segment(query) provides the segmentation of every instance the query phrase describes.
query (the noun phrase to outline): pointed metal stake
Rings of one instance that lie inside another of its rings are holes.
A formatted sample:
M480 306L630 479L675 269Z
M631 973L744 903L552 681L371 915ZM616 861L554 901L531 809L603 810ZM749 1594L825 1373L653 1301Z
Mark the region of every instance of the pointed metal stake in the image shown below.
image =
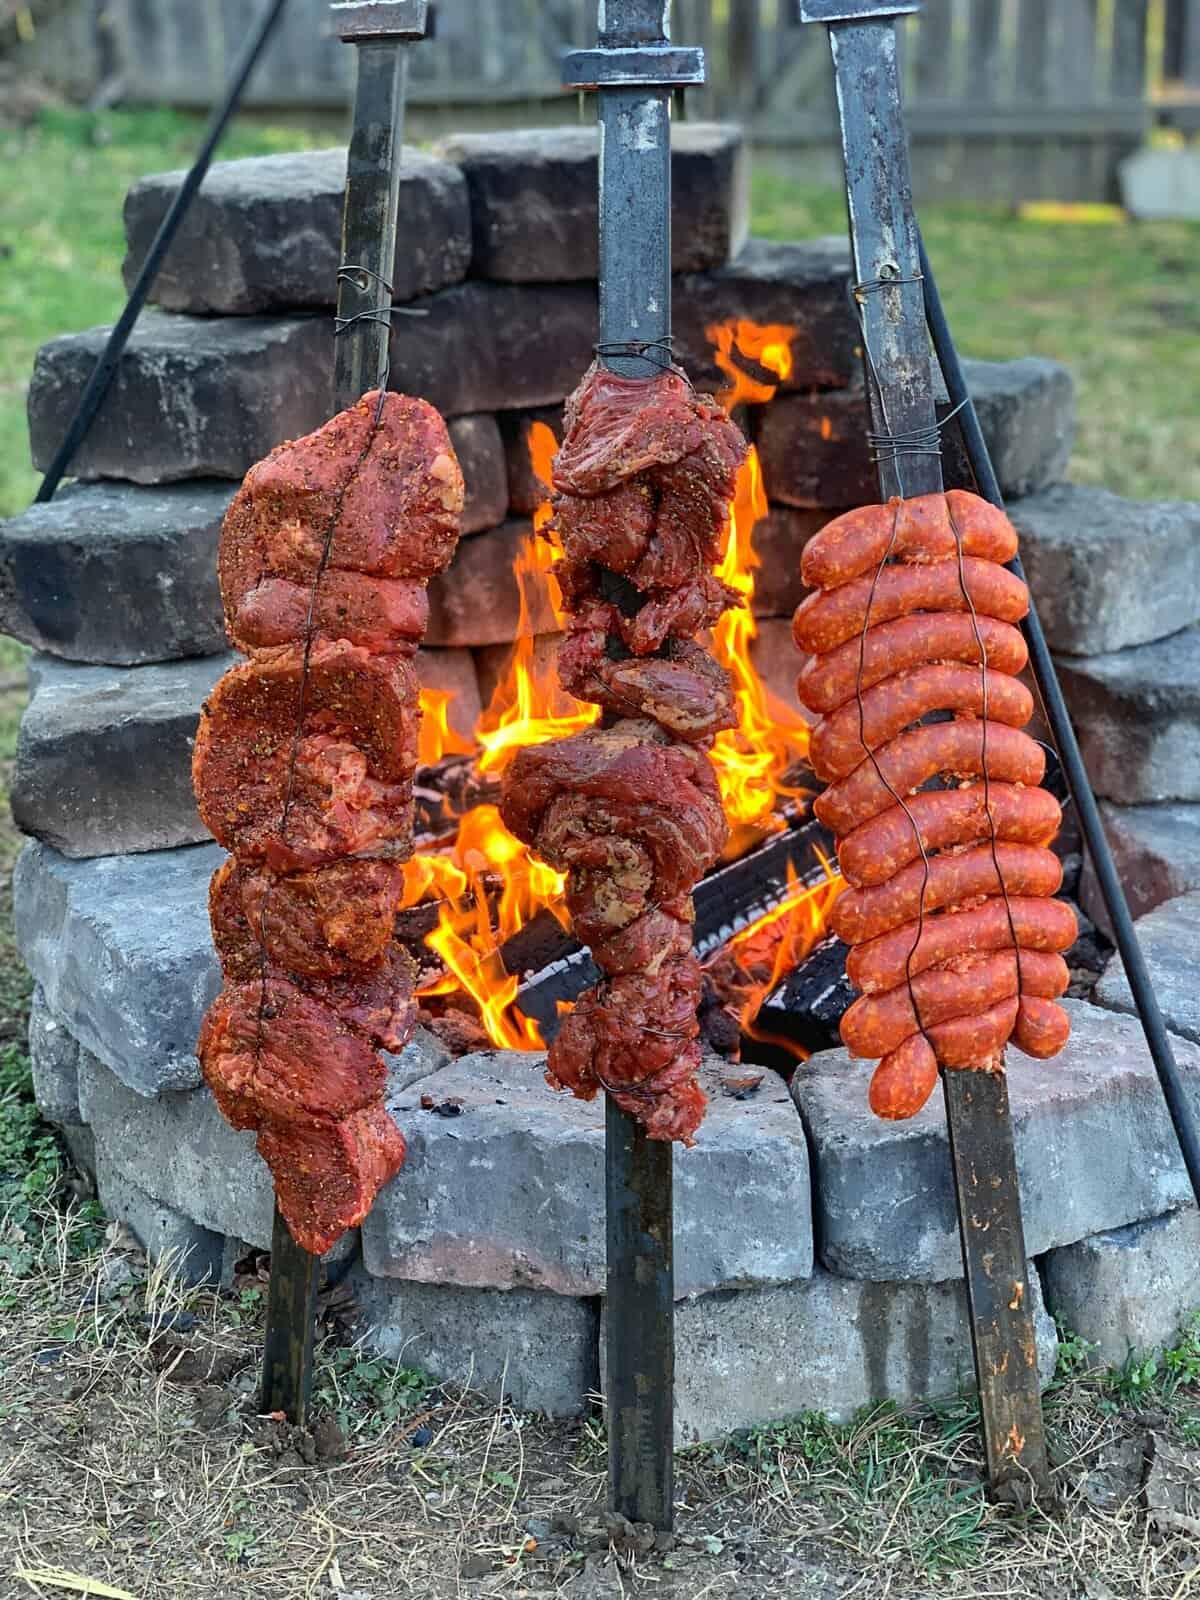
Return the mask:
M872 287L861 299L866 345L873 362L866 375L875 432L894 436L934 427L936 418L929 343L920 273L920 254L901 101L895 25L898 16L919 11L920 4L888 0L799 0L800 21L829 24L845 170L855 281ZM994 1497L1025 1502L1033 1490L1045 1497L1051 1490L1041 1408L1036 1345L1006 1080L1001 1074L959 1070L942 1073L973 1350L990 1489ZM934 454L912 454L879 463L881 496L927 494L943 489L940 459Z
M389 307L397 233L397 206L407 64L406 44L426 36L428 0L353 0L331 6L333 25L342 38L356 46L358 72L343 218L342 265L338 280L337 315L344 330L336 341L334 402L337 411L352 405L385 376L389 331L383 312ZM260 1406L263 1413L282 1412L296 1427L305 1425L312 1384L316 1305L322 1261L296 1244L276 1207L273 1230Z
M670 104L673 91L703 81L703 53L668 43L669 0L600 0L597 49L573 52L565 60L565 86L598 91L601 134L600 193L600 345L666 340L671 332L671 225ZM673 1145L648 1139L641 1124L608 1099L606 1125L607 1290L605 1299L610 1509L666 1531L673 1525ZM613 370L633 376L654 374L664 358L614 352L601 357Z

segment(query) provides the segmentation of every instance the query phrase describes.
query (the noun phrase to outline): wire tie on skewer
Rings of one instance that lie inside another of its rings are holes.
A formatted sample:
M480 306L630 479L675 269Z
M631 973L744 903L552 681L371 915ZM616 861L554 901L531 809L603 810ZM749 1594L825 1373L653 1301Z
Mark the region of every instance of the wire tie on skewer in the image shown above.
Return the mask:
M600 341L593 345L593 353L602 359L627 357L647 359L666 373L675 369L672 335L665 335L652 340Z

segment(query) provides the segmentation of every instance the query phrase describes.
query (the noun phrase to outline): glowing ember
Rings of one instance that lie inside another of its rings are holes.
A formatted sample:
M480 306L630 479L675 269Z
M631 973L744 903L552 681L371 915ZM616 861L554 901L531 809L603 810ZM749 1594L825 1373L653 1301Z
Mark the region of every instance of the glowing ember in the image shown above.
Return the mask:
M773 1035L759 1027L757 1020L762 1002L788 973L794 970L824 936L830 907L847 885L837 870L819 850L815 851L826 876L816 885L801 886L789 862L787 896L780 904L734 936L710 965L720 991L735 998L742 1032L749 1037L781 1046L800 1060L808 1054L793 1041Z

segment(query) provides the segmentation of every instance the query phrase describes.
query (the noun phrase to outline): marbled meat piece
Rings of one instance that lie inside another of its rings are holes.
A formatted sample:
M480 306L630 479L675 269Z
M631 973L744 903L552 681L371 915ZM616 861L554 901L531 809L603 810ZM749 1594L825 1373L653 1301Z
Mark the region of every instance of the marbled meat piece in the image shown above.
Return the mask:
M201 816L218 842L247 860L264 860L280 871L317 866L354 853L402 854L411 848L411 780L416 767L419 706L414 668L405 657L380 657L343 641L316 643L305 668L303 646L292 646L229 671L220 681L203 708L193 759L193 781Z
M219 546L219 577L227 618L233 623L246 596L268 578L288 578L309 588L322 568L353 571L377 578L426 580L447 566L457 543L464 493L462 474L443 420L425 400L389 393L377 428L377 390L306 437L282 444L250 470L226 514Z

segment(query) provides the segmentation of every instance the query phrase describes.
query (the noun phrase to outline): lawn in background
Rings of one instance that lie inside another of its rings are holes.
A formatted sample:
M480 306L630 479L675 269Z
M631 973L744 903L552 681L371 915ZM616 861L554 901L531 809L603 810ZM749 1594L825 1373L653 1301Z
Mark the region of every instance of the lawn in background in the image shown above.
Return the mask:
M1190 439L1200 386L1200 227L1181 224L1052 224L1020 221L1000 209L948 205L923 208L923 224L956 337L966 354L995 360L1037 353L1068 363L1078 384L1081 430L1071 476L1135 497L1200 497L1200 461ZM188 164L201 135L199 119L165 110L100 112L48 111L28 129L0 129L0 516L27 505L38 482L28 462L24 402L35 350L49 337L113 320L123 303L121 205L126 190L140 175ZM843 201L836 191L796 185L774 164L754 173L754 228L772 238L796 238L845 230ZM219 154L227 157L326 145L336 140L337 121L316 115L310 123L235 119Z
M30 503L39 481L29 462L25 398L35 353L40 345L54 336L114 321L126 301L120 274L124 253L122 210L125 193L141 176L190 165L201 138L203 122L195 117L158 109L93 113L72 110L47 110L28 128L0 127L0 516L10 515ZM315 115L311 125L290 121L285 126L250 118L234 119L218 154L231 157L326 146L338 142L337 122Z

